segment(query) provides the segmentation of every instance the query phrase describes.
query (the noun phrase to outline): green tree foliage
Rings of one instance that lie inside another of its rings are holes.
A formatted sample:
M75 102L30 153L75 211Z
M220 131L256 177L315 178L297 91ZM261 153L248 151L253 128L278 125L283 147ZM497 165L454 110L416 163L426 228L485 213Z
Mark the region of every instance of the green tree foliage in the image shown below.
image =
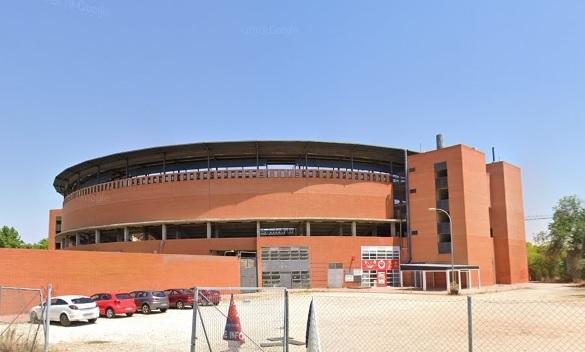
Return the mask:
M585 209L581 200L575 196L568 196L560 199L554 210L553 220L550 224L547 231L539 234L536 238L537 245L529 249L529 270L536 276L540 275L541 279L551 279L556 277L565 280L577 281L583 279L583 275L585 247Z
M17 248L40 249L48 249L48 240L45 238L36 243L32 244L25 243L21 238L17 230L12 227L4 226L0 230L0 248Z
M19 248L25 243L21 239L19 233L13 227L3 226L0 230L0 248Z

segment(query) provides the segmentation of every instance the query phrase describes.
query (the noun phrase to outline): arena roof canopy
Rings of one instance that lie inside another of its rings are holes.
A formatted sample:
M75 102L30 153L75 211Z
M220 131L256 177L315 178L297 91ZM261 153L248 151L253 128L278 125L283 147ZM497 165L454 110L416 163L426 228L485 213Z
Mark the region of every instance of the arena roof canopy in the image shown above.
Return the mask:
M198 143L164 146L117 153L86 161L65 169L55 179L53 185L58 192L64 195L81 188L117 179L168 172L191 170L200 170L222 168L253 168L283 166L303 168L335 168L351 170L361 170L404 175L405 151L410 155L416 153L402 149L357 144L307 141L241 141L239 142L224 142Z

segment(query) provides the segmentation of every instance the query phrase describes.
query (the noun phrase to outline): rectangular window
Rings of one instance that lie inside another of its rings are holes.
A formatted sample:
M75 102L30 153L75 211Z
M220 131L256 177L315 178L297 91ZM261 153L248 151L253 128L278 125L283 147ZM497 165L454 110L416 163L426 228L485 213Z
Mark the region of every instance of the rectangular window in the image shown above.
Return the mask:
M416 230L412 230L411 233L411 235L418 235L418 231Z
M415 172L416 170L416 168L412 167L414 168L410 168L409 167L408 172Z
M416 193L416 189L411 189L408 191L412 194Z

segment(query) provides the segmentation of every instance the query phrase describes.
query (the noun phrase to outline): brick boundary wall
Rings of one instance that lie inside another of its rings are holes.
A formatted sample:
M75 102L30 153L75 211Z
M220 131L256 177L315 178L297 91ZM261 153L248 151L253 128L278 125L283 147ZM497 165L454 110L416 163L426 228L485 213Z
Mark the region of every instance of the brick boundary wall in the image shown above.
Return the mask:
M202 255L153 254L139 253L60 251L14 249L0 249L0 286L8 286L46 289L49 283L53 285L53 295L81 294L88 295L99 292L116 291L129 291L143 289L163 289L199 286L227 286L236 287L240 285L240 267L238 258ZM0 302L3 308L6 302Z

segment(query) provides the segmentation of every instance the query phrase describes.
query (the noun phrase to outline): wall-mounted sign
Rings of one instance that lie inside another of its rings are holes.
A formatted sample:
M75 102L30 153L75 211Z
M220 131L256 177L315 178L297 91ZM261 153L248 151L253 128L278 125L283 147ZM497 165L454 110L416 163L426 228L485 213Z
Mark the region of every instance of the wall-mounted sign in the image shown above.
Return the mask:
M395 270L399 270L399 261L396 259L369 259L367 260L362 260L362 269L370 271L382 271Z
M348 274L346 274L344 278L344 281L347 282L354 282L354 275Z
M260 231L260 235L265 236L274 236L291 235L295 235L296 233L296 228L261 228Z

